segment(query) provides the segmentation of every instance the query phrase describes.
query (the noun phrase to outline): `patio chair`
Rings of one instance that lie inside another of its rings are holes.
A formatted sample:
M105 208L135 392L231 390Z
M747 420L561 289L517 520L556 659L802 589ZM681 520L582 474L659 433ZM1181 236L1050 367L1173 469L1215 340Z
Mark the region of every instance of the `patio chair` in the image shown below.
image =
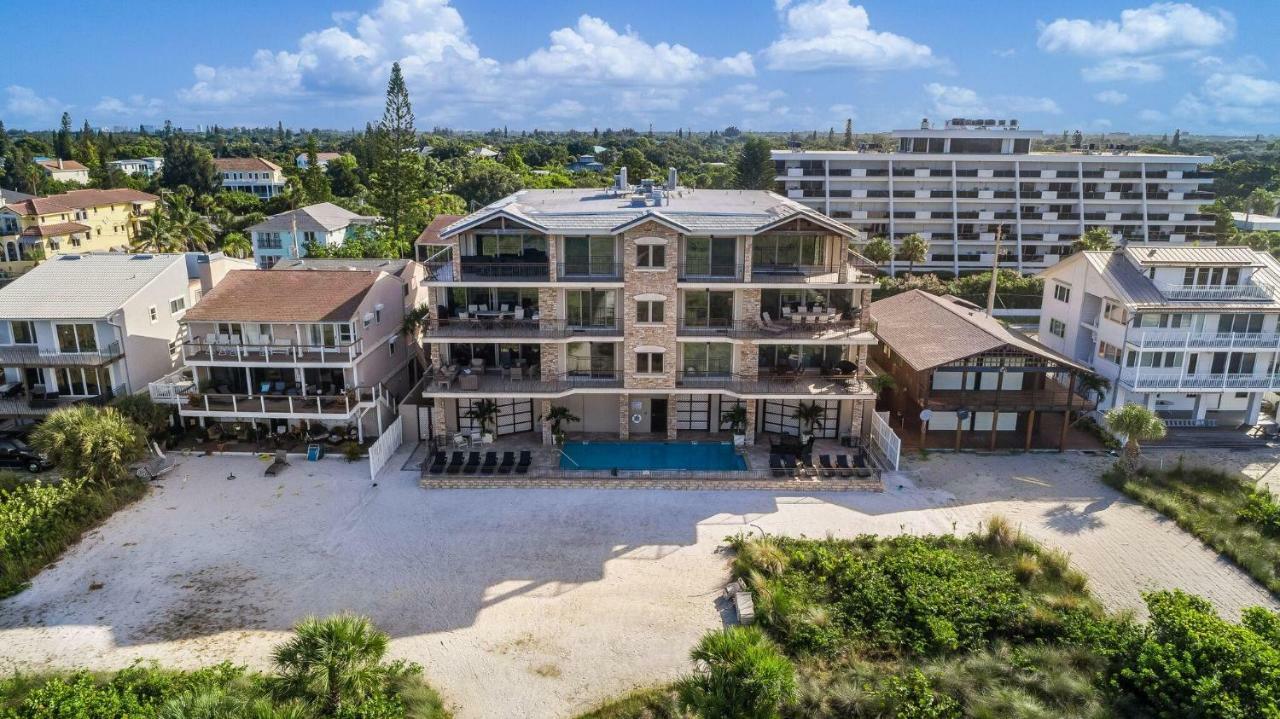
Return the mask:
M764 311L761 315L761 325L764 330L769 332L776 333L782 332L786 330L786 327L773 323L770 313Z
M785 477L787 473L786 467L782 456L775 454L769 454L769 464L772 477Z
M515 468L516 473L523 474L527 474L532 461L531 451L523 450L520 453L519 460Z
M459 433L453 434L453 442L454 446L460 448L467 447L471 444L468 438L465 434Z
M820 470L820 476L832 477L836 476L836 466L832 464L831 456L824 454L819 456Z
M793 457L786 455L779 455L784 470L786 475L796 475L801 468Z
M481 454L477 451L473 451L469 453L466 463L463 467L462 470L464 474L476 474L479 468L481 460Z
M840 476L847 478L853 476L854 470L850 463L847 455L841 454L836 457L836 466Z
M284 450L276 450L274 457L274 461L265 469L265 476L275 476L282 470L290 465L287 459L287 452Z
M459 474L462 470L464 463L464 454L460 451L453 451L450 461L446 469L447 474Z
M444 473L446 466L446 453L442 451L437 451L434 456L429 468L429 472L432 474L440 474Z
M486 474L492 474L496 471L498 459L496 452L489 451L485 453L484 461L481 467L481 473Z
M497 469L498 473L503 474L510 474L515 466L515 456L514 452L508 451L503 453L502 460Z

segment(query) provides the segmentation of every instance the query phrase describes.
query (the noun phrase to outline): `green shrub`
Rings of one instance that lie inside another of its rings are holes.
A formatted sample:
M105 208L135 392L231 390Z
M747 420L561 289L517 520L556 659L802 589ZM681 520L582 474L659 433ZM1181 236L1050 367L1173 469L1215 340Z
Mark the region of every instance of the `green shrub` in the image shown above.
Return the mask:
M1264 610L1251 610L1247 623L1233 624L1220 618L1206 600L1177 591L1151 593L1145 597L1152 619L1123 656L1119 665L1110 681L1133 701L1159 716L1228 719L1280 716L1280 648L1275 641L1276 615Z
M1269 492L1254 490L1247 495L1244 505L1237 511L1237 517L1242 521L1257 525L1263 533L1272 536L1280 535L1280 505Z
M694 711L703 719L774 719L780 716L781 705L794 697L796 687L795 670L790 660L759 630L753 627L732 627L705 635L690 655L699 667L694 674L680 681L677 688L682 706Z

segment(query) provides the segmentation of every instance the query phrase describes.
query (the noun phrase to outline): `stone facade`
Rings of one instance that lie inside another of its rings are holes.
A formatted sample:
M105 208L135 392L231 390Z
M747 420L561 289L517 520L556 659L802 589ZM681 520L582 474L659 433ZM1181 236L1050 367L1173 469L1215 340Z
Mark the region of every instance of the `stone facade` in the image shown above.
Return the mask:
M677 425L678 423L678 414L676 410L677 404L677 395L672 394L667 396L668 407L666 419L666 437L669 439L676 439L678 435Z
M676 374L679 361L676 337L679 300L677 288L679 233L658 222L650 221L624 233L621 249L625 288L621 296L622 314L626 331L622 350L625 387L629 389L673 389L676 385ZM666 265L663 269L641 269L636 266L636 239L656 237L667 240ZM657 346L665 349L662 374L636 375L636 347ZM657 295L663 297L664 305L663 321L659 323L637 323L637 295Z
M543 445L554 445L554 438L551 427L551 423L545 419L550 412L553 402L549 399L542 399L540 403L539 426L540 424Z
M630 429L630 418L629 395L621 392L618 396L619 422L619 439L629 439Z
M749 446L754 445L756 440L757 418L757 412L758 400L750 399L743 402L746 409L746 423L745 444Z
M560 373L560 357L565 346L555 343L540 343L540 377L542 382L556 382Z

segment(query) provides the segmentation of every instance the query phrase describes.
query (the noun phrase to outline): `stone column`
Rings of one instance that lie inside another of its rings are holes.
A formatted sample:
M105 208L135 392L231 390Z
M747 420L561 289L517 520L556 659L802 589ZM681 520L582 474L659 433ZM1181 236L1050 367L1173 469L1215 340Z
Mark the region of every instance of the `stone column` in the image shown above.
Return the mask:
M743 249L744 247L744 255L742 260L743 270L743 282L750 282L752 277L752 264L753 242L753 236L749 235L744 237ZM760 291L756 290L757 294Z
M742 378L753 380L758 378L759 372L759 348L754 341L748 340L737 346L737 363L736 374Z
M745 438L745 444L751 446L755 444L756 437L757 411L758 400L754 399L748 399L743 401L746 411Z
M560 236L551 235L547 237L547 250L549 278L551 282L557 281L558 273L558 244L560 240Z
M544 399L540 401L541 408L540 421L542 433L542 441L543 445L550 445L554 444L554 438L551 427L551 423L545 419L549 414L552 404L551 399Z
M541 343L540 348L540 378L542 382L555 382L559 374L559 357L562 345L551 343Z
M677 404L677 395L671 394L667 396L668 405L666 435L668 439L676 439L678 435L678 414L676 410Z
M430 410L431 420L435 436L439 437L443 437L447 435L448 429L446 423L443 398L437 397L433 401L433 405Z
M761 320L761 289L755 288L740 291L741 299L740 308L741 314L738 320L744 327L759 328Z
M440 343L431 343L429 346L429 352L430 364L435 367L439 367L442 366L442 352Z
M868 410L868 403L874 403L874 400L850 400L852 408L849 425L849 435L853 437L865 439L863 431L864 419L864 415Z
M619 420L619 439L629 439L630 414L629 401L629 395L621 392L618 396Z
M460 281L462 278L461 250L463 236L459 236L455 241L455 243L450 253L450 262L453 281Z
M540 287L538 293L539 327L545 329L549 329L554 327L557 321L563 320L563 314L560 305L560 290L556 288L550 288Z

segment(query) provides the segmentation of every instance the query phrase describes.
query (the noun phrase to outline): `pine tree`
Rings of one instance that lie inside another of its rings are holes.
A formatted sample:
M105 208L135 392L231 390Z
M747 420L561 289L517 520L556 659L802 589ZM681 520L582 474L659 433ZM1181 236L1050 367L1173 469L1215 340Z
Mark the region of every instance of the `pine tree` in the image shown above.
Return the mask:
M387 87L384 114L378 128L381 149L373 175L373 204L380 211L393 243L398 247L409 242L408 230L405 226L406 216L410 206L423 184L423 167L419 155L412 151L416 139L415 120L409 96L399 63L393 63Z
M328 201L333 198L329 179L325 169L319 162L316 138L314 134L308 137L306 148L307 167L302 174L302 184L309 203L316 203Z
M54 140L54 151L58 158L66 159L70 159L72 152L72 126L70 114L64 111L61 117L60 128L57 133Z
M847 149L851 149L853 146L853 132L852 119L847 117L844 132L843 146Z

